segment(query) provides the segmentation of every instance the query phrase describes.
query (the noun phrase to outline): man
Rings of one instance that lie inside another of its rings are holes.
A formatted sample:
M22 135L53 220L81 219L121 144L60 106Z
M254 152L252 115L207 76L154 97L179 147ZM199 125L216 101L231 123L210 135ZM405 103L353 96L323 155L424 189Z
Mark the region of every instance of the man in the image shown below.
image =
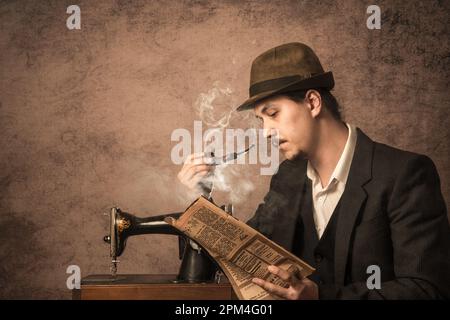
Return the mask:
M300 279L295 275L274 266L268 269L289 283L288 289L259 279L254 279L255 283L281 298L290 299L433 299L450 297L450 231L445 203L440 190L440 181L434 164L428 157L396 149L373 141L359 129L341 121L337 102L329 91L334 87L333 74L324 71L318 58L310 47L300 43L289 43L266 51L254 60L251 71L250 98L238 108L239 111L251 109L262 122L268 138L278 140L280 149L287 159L272 178L269 192L248 224L315 267L317 271L309 278ZM212 168L200 156L194 155L188 158L178 176L181 181L193 189ZM366 280L375 272L381 276L379 285Z

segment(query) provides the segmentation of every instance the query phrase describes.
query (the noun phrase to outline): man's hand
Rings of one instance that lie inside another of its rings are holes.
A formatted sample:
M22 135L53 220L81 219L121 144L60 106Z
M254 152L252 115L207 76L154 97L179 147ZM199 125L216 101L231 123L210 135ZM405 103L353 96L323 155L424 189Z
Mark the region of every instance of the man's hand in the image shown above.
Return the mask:
M318 289L317 285L312 281L307 278L299 279L296 275L292 273L275 266L269 266L268 269L272 274L276 275L287 283L289 286L285 288L274 284L259 278L254 278L253 282L261 287L270 293L282 299L295 300L316 300L319 298Z
M187 157L184 163L182 168L178 174L177 177L180 182L191 190L202 191L199 182L214 170L214 166L211 166L211 160L207 157L204 156L204 153L200 153L196 154L192 154Z

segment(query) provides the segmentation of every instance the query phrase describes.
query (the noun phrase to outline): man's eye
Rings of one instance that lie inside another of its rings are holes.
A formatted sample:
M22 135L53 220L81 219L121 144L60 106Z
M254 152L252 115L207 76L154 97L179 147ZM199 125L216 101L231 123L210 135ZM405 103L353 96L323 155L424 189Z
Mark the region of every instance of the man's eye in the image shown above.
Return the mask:
M275 117L278 113L279 112L274 112L272 113L267 115L270 117Z

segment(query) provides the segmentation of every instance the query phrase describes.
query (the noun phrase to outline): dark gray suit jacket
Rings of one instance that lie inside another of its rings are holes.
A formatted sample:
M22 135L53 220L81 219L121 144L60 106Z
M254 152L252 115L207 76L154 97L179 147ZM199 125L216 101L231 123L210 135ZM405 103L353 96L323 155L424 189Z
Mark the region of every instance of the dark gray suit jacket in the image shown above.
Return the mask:
M321 299L405 299L450 298L450 231L446 206L441 193L439 176L433 163L428 157L396 149L373 141L358 129L356 147L344 193L341 198L341 209L336 231L334 270L335 285L319 285L319 294ZM306 175L306 160L290 161L286 160L281 164L277 174L272 177L269 191L248 224L288 250L292 250L295 228L297 219L302 219L299 208ZM370 265L378 265L381 270L381 289L368 289L366 282L369 275L366 268ZM315 229L304 232L316 232Z

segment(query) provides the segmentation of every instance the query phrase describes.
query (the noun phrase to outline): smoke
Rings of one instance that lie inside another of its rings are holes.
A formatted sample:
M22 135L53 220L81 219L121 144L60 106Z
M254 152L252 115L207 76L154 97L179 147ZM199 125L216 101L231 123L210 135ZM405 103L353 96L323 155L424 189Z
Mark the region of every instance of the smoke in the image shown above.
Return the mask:
M221 88L219 82L215 82L212 89L211 89L206 93L201 93L196 101L196 105L200 118L204 124L210 127L223 129L229 126L230 119L234 111L233 105L229 103L232 99L232 91L229 87Z
M237 105L233 99L232 90L226 86L222 86L219 82L215 82L212 88L205 93L201 93L196 102L196 106L199 116L203 123L209 130L203 141L204 145L209 143L214 134L218 132L223 133L219 136L225 136L222 131L229 127ZM212 194L214 199L214 192L220 191L226 193L225 197L231 204L238 204L244 201L251 191L255 189L253 183L250 182L250 176L249 172L244 165L230 164L225 164L215 167L213 174L203 180L206 185L213 185ZM225 155L225 143L224 148L218 149L204 148L204 151L213 152L215 156L220 157ZM233 150L236 152L242 151L240 150Z

